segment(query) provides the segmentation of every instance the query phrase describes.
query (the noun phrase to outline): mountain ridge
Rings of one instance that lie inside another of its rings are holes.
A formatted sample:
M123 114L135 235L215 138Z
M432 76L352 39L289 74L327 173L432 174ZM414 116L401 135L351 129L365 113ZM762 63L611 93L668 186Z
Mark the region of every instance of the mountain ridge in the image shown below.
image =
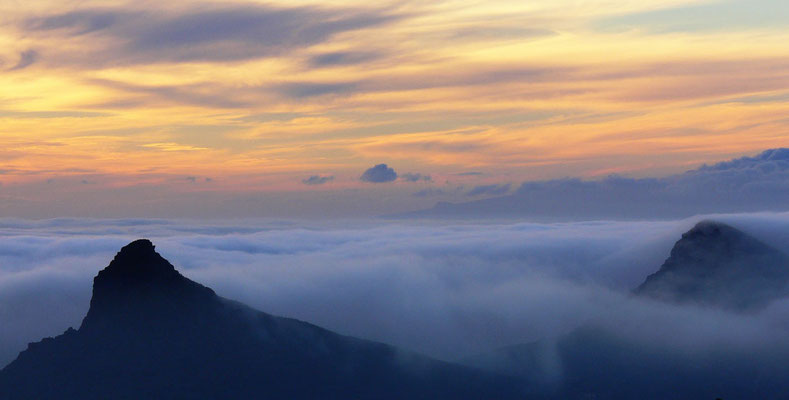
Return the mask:
M302 321L274 316L218 296L210 289L185 277L155 251L151 241L138 240L124 247L107 267L94 277L94 290L90 309L78 330L70 328L61 335L30 344L14 361L0 371L0 399L102 399L177 398L202 399L229 398L319 399L348 398L371 399L424 398L519 398L521 390L512 379L436 360L384 344L341 335Z
M556 399L686 399L743 398L784 399L789 388L785 371L785 362L789 349L781 348L756 356L747 350L732 348L728 354L712 347L705 349L677 349L628 335L591 321L564 334L532 342L517 343L459 359L462 364L513 376L540 388L545 398ZM679 239L661 268L646 279L644 283L634 290L635 295L671 303L694 304L737 312L754 312L787 295L785 281L771 288L769 280L764 280L761 267L751 267L749 261L766 262L779 262L785 273L789 268L789 257L736 228L720 222L707 220L698 223ZM702 283L691 287L700 290L684 293L680 298L675 297L676 283L669 279L665 285L658 285L667 271L686 273L689 279L682 284ZM757 282L740 288L736 285L740 280ZM722 280L721 284L705 286L705 282ZM728 297L730 287L736 288L736 296ZM721 271L728 272L732 267L736 273L719 275ZM754 289L767 285L767 293ZM674 340L670 331L664 339ZM751 279L747 278L749 273L756 275Z
M646 277L645 281L633 291L637 295L677 303L693 303L739 311L750 311L762 308L774 300L789 294L789 256L746 233L727 224L710 220L703 220L682 235L672 248L669 256L656 272Z

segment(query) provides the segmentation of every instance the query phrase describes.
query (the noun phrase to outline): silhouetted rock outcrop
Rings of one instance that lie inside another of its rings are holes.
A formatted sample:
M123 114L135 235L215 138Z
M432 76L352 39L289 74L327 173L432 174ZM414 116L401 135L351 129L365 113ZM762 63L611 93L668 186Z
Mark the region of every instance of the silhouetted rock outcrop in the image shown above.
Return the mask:
M272 316L218 296L211 289L185 278L166 260L156 253L151 241L139 240L124 247L109 265L96 276L89 311L78 331L70 328L62 335L31 344L16 360L0 371L0 398L5 399L325 399L445 399L519 398L513 380L406 352L384 344L343 336L301 321Z
M655 274L651 275L635 290L636 294L678 303L695 303L742 311L760 308L772 301L788 294L787 287L789 280L789 256L771 247L751 236L726 224L712 221L702 221L684 235L674 246L669 257Z

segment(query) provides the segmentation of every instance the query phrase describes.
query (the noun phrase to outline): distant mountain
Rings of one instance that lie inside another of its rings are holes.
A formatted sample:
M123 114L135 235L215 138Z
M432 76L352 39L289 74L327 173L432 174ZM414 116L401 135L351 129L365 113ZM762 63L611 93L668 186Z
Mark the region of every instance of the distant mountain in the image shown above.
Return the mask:
M572 178L524 182L513 194L460 203L440 202L430 209L390 216L390 218L508 218L519 217L542 221L604 219L686 218L698 214L789 210L789 148L766 150L755 157L744 157L711 165L706 165L683 173L660 178L630 178L612 175L600 180L584 180Z
M210 289L186 278L155 251L152 242L139 240L124 247L109 265L95 277L90 308L79 329L70 328L62 335L32 344L0 372L0 398L5 399L403 399L490 399L521 398L515 380L435 360L382 344L340 335L305 322L270 315L218 296Z
M789 382L785 378L785 360L789 359L789 351L779 346L768 355L756 355L742 349L706 349L668 348L664 345L637 340L620 334L613 329L587 324L555 339L512 345L460 359L459 363L521 379L534 395L551 399L693 399L738 398L785 399L789 390ZM684 234L672 249L671 254L659 271L652 275L636 290L637 294L674 302L694 302L738 311L753 310L787 294L786 287L789 276L789 257L741 231L719 222L703 221Z
M761 308L775 299L789 295L789 256L765 244L753 237L728 225L712 221L703 221L684 234L674 246L669 256L657 272L651 275L635 290L636 294L673 302L702 304L743 311Z

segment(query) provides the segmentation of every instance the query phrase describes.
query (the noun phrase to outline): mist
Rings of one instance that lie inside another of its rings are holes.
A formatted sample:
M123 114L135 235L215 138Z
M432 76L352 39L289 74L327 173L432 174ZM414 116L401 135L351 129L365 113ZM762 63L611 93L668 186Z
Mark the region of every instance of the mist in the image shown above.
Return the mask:
M0 227L0 366L12 361L27 343L61 333L70 326L78 327L88 307L93 276L109 262L122 245L141 237L151 238L159 252L189 278L213 288L220 296L237 300L268 313L304 320L343 334L389 343L445 360L455 360L504 346L559 337L581 327L595 327L631 343L647 344L663 353L699 355L722 354L738 359L738 354L789 354L789 300L780 300L756 313L734 313L691 305L679 306L631 296L631 290L658 269L679 237L701 219L710 218L731 224L785 252L789 251L789 214L710 215L672 221L602 221L578 223L401 223L362 221L319 223L280 220L226 221L58 219L37 221L1 219Z

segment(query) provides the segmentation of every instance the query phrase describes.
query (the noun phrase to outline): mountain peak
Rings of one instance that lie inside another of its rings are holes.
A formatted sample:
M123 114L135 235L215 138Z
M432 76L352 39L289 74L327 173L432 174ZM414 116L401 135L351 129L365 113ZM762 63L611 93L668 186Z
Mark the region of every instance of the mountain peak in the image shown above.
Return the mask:
M116 277L122 279L126 279L135 278L148 280L153 279L157 276L170 275L177 273L171 264L155 251L155 247L151 241L147 239L138 239L124 246L116 255L108 267L98 273L97 280L106 279L110 277Z
M152 242L148 239L142 239L138 239L132 242L121 248L121 250L117 253L119 257L120 256L129 256L149 254L155 251L155 247Z
M523 398L521 385L511 379L424 357L383 344L344 336L298 320L273 316L219 297L210 289L186 278L156 252L150 240L138 240L124 247L95 279L90 308L80 328L30 345L16 360L0 371L0 397L4 400L25 399L136 399L140 398L239 399L269 398L278 399L394 399L417 398L476 399L485 398L508 399Z
M172 264L155 251L155 247L151 241L146 239L140 239L132 242L122 248L106 268L100 271L94 279L93 292L88 313L81 327L90 329L94 325L132 324L143 329L152 319L171 319L191 313L195 309L216 301L216 296L212 290L188 279L179 273Z
M658 271L651 275L635 290L636 294L668 301L684 303L691 302L742 311L763 307L771 301L786 294L789 280L789 257L746 233L726 224L715 221L706 220L700 222L684 234L675 244L670 254Z
M721 222L712 220L702 220L695 225L692 229L682 235L682 239L689 238L717 238L719 237L732 238L736 237L741 238L748 236L745 233L731 226Z

